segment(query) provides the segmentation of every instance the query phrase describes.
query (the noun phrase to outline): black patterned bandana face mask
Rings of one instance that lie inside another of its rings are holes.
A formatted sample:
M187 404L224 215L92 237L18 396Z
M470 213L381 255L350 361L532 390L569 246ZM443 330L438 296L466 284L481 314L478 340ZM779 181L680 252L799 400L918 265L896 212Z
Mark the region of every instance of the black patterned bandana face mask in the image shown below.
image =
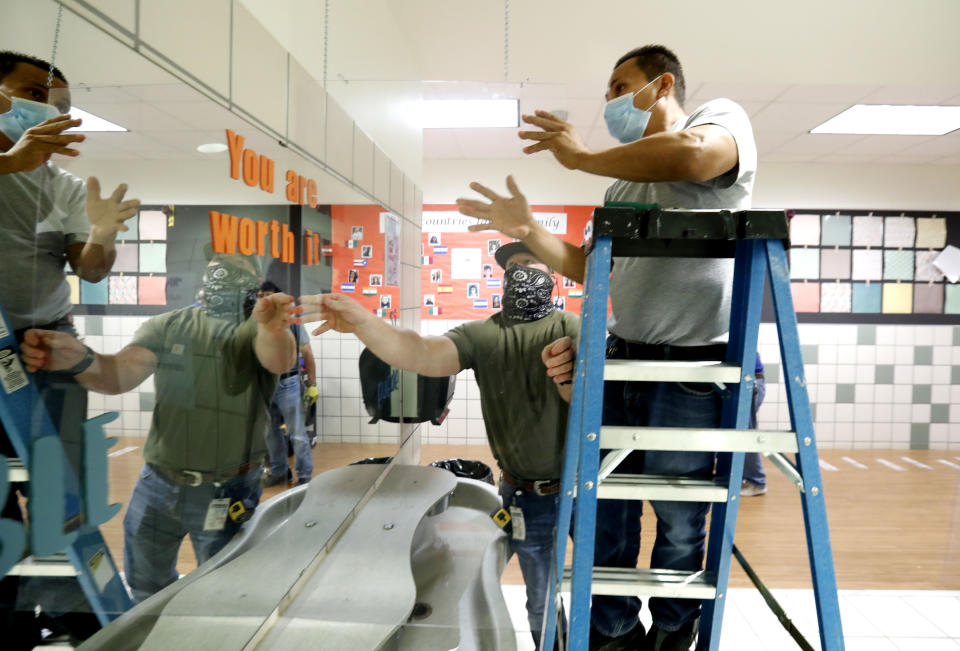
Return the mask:
M547 316L555 308L552 298L554 283L551 275L534 268L517 265L513 265L505 272L502 303L502 311L509 318L521 321L535 321Z
M258 287L258 277L252 273L232 265L220 263L208 266L205 270L202 281L201 289L198 296L202 308L207 315L216 318L234 321L242 321L244 317L243 303L248 290Z

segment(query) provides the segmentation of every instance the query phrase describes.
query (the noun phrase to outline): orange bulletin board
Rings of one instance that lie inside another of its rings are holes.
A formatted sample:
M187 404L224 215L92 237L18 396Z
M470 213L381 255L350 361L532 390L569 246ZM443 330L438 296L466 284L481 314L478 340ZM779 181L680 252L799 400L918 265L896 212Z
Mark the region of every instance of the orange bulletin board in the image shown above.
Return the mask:
M399 236L392 238L382 230L384 209L377 205L331 205L331 229L333 264L332 292L349 295L371 310L388 312L400 307L399 280L390 273L388 261L392 257L399 263Z
M465 225L476 222L471 218L456 214L456 205L428 204L423 206L421 292L421 319L436 319L471 320L487 317L499 310L502 293L503 270L497 265L494 255L496 248L513 240L496 231L468 232ZM578 246L582 244L586 224L592 216L593 206L542 206L531 206L535 215L563 239ZM563 278L557 273L554 277L557 284L554 296L566 310L579 313L583 286Z

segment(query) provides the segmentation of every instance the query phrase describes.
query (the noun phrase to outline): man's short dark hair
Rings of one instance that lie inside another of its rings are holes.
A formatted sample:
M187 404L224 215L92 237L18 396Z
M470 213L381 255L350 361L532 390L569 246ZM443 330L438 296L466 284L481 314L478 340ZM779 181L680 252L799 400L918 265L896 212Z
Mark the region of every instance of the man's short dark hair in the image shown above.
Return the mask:
M50 63L39 58L11 51L0 51L0 83L15 69L18 64L22 63L35 66L45 71L50 71ZM69 83L64 75L58 68L54 67L53 74L67 85Z
M666 47L661 45L648 45L635 49L622 56L613 67L615 68L632 58L644 73L649 82L664 73L670 72L675 77L674 94L679 104L683 106L685 99L685 82L681 64L676 54Z
M281 288L277 284L269 280L265 280L260 286L260 291L268 291L276 293L282 293Z

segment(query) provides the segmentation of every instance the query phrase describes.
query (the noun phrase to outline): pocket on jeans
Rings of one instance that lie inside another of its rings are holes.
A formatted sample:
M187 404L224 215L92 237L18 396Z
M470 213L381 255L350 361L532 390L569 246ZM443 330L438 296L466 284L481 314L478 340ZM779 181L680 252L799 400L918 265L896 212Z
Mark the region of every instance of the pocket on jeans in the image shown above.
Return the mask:
M713 383L678 382L676 385L682 392L691 396L704 398L713 396L717 391L717 386Z
M154 471L149 465L145 464L141 469L139 476L139 479L144 480L148 479L156 473Z

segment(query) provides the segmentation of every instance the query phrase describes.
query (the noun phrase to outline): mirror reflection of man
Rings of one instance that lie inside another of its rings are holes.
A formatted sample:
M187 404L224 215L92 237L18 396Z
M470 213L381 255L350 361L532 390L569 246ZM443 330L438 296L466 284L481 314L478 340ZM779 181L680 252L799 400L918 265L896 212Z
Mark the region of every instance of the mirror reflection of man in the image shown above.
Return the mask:
M268 409L279 375L294 366L297 347L289 328L294 307L292 297L278 293L258 300L249 319L243 319L243 303L247 292L260 286L254 259L215 254L204 272L198 304L159 315L145 321L125 348L115 355L99 355L65 332L28 329L21 349L28 371L73 369L77 381L90 390L112 395L130 391L151 375L155 375L156 403L143 453L144 461L124 518L124 571L135 600L139 602L177 580L176 557L183 538L189 534L200 565L224 547L259 502Z
M648 45L628 52L616 62L608 80L604 116L609 132L623 144L602 151L589 151L571 124L543 110L522 118L541 130L521 131L519 136L534 142L523 149L527 154L548 150L564 167L614 179L604 201L660 204L663 208L748 210L757 167L757 152L750 120L743 108L728 99L711 99L687 115L683 107L685 91L684 73L678 57L663 45ZM724 358L728 333L733 270L732 259L616 258L610 282L612 314L608 324L607 356L613 358L700 360ZM688 599L652 598L649 603L654 627L646 634L638 618L641 601L636 597L596 596L591 607L591 649L643 649L647 651L687 650L697 637L701 601ZM719 427L722 402L718 389L710 384L624 382L605 385L603 424L628 426ZM585 251L554 236L535 221L526 200L511 176L507 178L510 197L502 197L476 182L470 185L490 202L458 198L459 211L484 221L468 228L472 231L494 229L520 240L567 277L584 282ZM653 501L658 525L650 567L692 572L702 569L709 503ZM598 503L595 566L635 568L639 557L641 500L603 500ZM647 451L633 454L619 466L621 472L711 478L715 455L711 452Z
M77 334L72 325L70 289L64 274L65 262L82 279L95 283L106 277L115 259L114 241L118 230L127 230L124 221L137 214L139 201L123 199L127 187L121 184L110 197L101 198L99 182L93 176L85 182L49 161L54 154L75 157L85 136L65 131L82 123L66 114L70 107L69 87L63 73L39 58L0 50L0 256L5 276L0 284L0 302L18 342L29 326ZM81 452L82 423L87 414L87 393L66 374L36 373L34 383L64 444L65 451L74 469L78 469ZM30 644L28 627L13 625L20 640L14 640L2 634L10 617L16 577L9 577L0 581L0 634L10 645ZM23 521L16 490L10 490L1 517ZM0 455L17 456L0 422Z
M264 486L271 486L283 483L292 483L293 479L288 460L288 440L293 449L297 485L308 484L313 472L313 464L310 442L307 436L302 406L309 408L317 398L315 363L309 337L301 324L293 324L289 327L294 335L307 377L307 387L302 387L299 361L292 367L280 375L270 408L270 422L266 432L269 470L265 475ZM278 285L268 280L261 284L256 298L261 299L282 291Z
M394 367L433 377L453 376L464 369L474 369L479 387L483 417L490 446L503 474L499 494L514 520L511 548L517 554L526 586L528 617L535 643L539 640L553 549L567 411L572 363L544 366L545 346L555 342L551 357L571 348L579 330L579 316L554 309L552 299L554 280L550 269L520 242L503 245L496 252L496 261L504 270L502 310L488 318L466 323L440 336L423 336L413 331L393 327L344 294L329 294L301 297L301 322L325 321L313 334L334 330L356 335L375 355Z

